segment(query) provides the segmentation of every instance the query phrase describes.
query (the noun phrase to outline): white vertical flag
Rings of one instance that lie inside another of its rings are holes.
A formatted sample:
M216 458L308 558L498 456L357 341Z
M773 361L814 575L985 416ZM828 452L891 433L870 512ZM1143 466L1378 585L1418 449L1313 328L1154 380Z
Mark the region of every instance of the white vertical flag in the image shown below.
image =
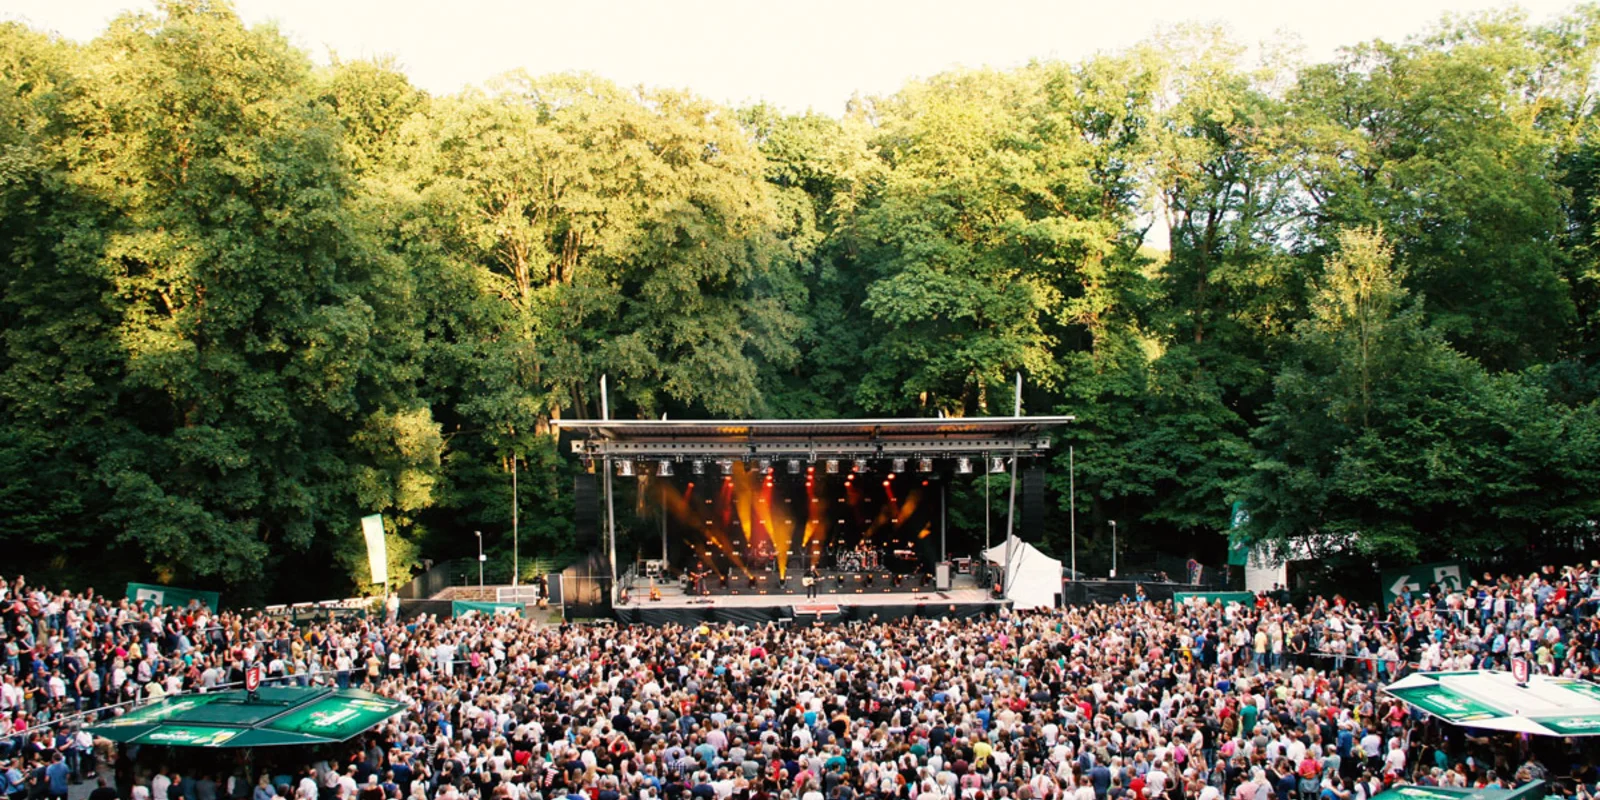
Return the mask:
M386 545L382 515L369 515L361 520L367 548L372 582L386 585L388 581Z

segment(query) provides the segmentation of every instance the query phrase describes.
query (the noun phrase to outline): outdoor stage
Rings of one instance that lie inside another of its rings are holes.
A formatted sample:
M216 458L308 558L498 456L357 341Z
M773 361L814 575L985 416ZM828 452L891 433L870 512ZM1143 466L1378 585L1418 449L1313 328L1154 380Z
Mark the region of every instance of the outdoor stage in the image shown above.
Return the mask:
M997 611L1018 598L1016 578L1024 568L1025 546L1011 547L1013 531L1043 528L1043 464L1050 451L1050 433L1072 417L1013 417L823 420L562 420L553 423L588 470L575 481L574 510L580 546L597 545L586 560L563 571L563 606L569 618L615 617L624 622L779 621L965 616ZM1043 576L1044 591L1030 590L1030 602L1059 597L1061 574ZM947 507L958 497L966 499L955 526ZM807 600L806 580L818 581L818 598ZM991 595L991 583L1001 584L1001 600Z

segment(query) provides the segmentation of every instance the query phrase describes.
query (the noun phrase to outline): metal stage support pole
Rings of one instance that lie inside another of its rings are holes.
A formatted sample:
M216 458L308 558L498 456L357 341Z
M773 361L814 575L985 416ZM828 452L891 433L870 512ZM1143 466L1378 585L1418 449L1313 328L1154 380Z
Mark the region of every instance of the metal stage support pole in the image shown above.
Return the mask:
M609 455L604 461L604 488L607 510L607 550L610 570L609 574L610 580L608 589L613 605L617 600L617 567L614 499L612 481L613 465ZM606 375L600 381L602 419L609 419Z
M617 562L615 544L615 518L613 498L612 473L612 460L608 456L603 463L604 475L604 491L606 500L607 518L607 538L606 547L610 568L611 588L613 603L616 599L615 584Z
M1017 451L1013 448L1010 477L1011 481L1008 509L1004 570L1002 574L1002 598L1007 595L1012 581L1012 541L1014 532L1017 473ZM1013 417L1021 418L1022 379L1019 371L1016 375L1016 385Z
M1017 453L1013 450L1010 476L1011 484L1008 506L1005 555L1006 561L1005 570L1003 574L1002 597L1006 595L1012 582L1012 541L1015 537L1015 521L1017 478Z
M667 487L665 483L661 484L661 545L662 549L661 553L662 567L664 570L668 557L668 525L665 504Z
M1073 581L1078 580L1078 573L1076 569L1076 545L1075 522L1075 460L1074 447L1069 444L1069 490L1070 544L1071 560L1070 567Z
M985 468L985 491L984 495L985 505L985 545L980 560L984 568L984 577L986 585L993 585L988 583L987 564L987 554L991 547L991 521L990 498L990 471Z
M947 524L947 501L946 484L941 482L940 486L941 490L940 548L940 563L948 561L946 532Z

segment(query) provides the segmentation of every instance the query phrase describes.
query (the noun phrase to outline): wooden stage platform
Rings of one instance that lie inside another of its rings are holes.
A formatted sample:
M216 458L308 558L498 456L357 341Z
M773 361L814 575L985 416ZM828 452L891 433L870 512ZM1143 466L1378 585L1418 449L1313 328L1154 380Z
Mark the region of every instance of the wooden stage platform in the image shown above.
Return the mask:
M615 614L621 622L651 624L714 622L736 622L750 624L773 622L807 624L814 621L837 622L896 619L910 616L923 618L966 617L998 612L1008 602L994 599L989 592L968 578L947 590L901 588L873 591L837 590L833 592L820 592L817 598L808 598L803 587L796 587L793 592L724 594L718 593L707 596L685 595L680 590L664 591L661 600L648 600L648 591L629 593L628 602L614 607Z

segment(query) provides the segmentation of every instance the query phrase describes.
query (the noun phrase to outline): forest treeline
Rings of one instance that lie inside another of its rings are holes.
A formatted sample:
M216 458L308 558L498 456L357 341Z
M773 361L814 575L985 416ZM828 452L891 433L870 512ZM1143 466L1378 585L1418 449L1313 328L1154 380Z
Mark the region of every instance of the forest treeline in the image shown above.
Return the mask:
M1336 559L1401 563L1452 555L1488 562L1588 544L1600 519L1600 216L1600 128L1595 99L1600 10L1586 6L1547 22L1508 12L1448 20L1406 42L1354 44L1327 63L1299 64L1288 51L1251 55L1214 29L1176 28L1134 48L1077 62L952 72L909 83L892 96L855 98L841 117L722 106L679 90L622 87L590 75L506 75L454 96L429 96L386 61L314 62L272 27L246 27L221 0L171 0L153 14L121 16L97 39L77 45L13 23L0 32L0 563L103 586L123 575L225 587L246 597L332 596L363 581L359 516L385 513L397 577L422 559L471 554L477 529L497 559L510 551L512 458L518 459L523 554L570 552L572 463L558 454L550 419L597 416L599 376L609 376L613 415L691 417L1011 414L1011 376L1024 374L1026 412L1076 414L1049 472L1053 506L1067 508L1066 444L1076 449L1080 560L1108 554L1107 519L1120 520L1126 559L1160 551L1220 563L1231 503L1244 502L1257 541L1305 540ZM1068 520L1062 512L1030 536L1064 553Z

